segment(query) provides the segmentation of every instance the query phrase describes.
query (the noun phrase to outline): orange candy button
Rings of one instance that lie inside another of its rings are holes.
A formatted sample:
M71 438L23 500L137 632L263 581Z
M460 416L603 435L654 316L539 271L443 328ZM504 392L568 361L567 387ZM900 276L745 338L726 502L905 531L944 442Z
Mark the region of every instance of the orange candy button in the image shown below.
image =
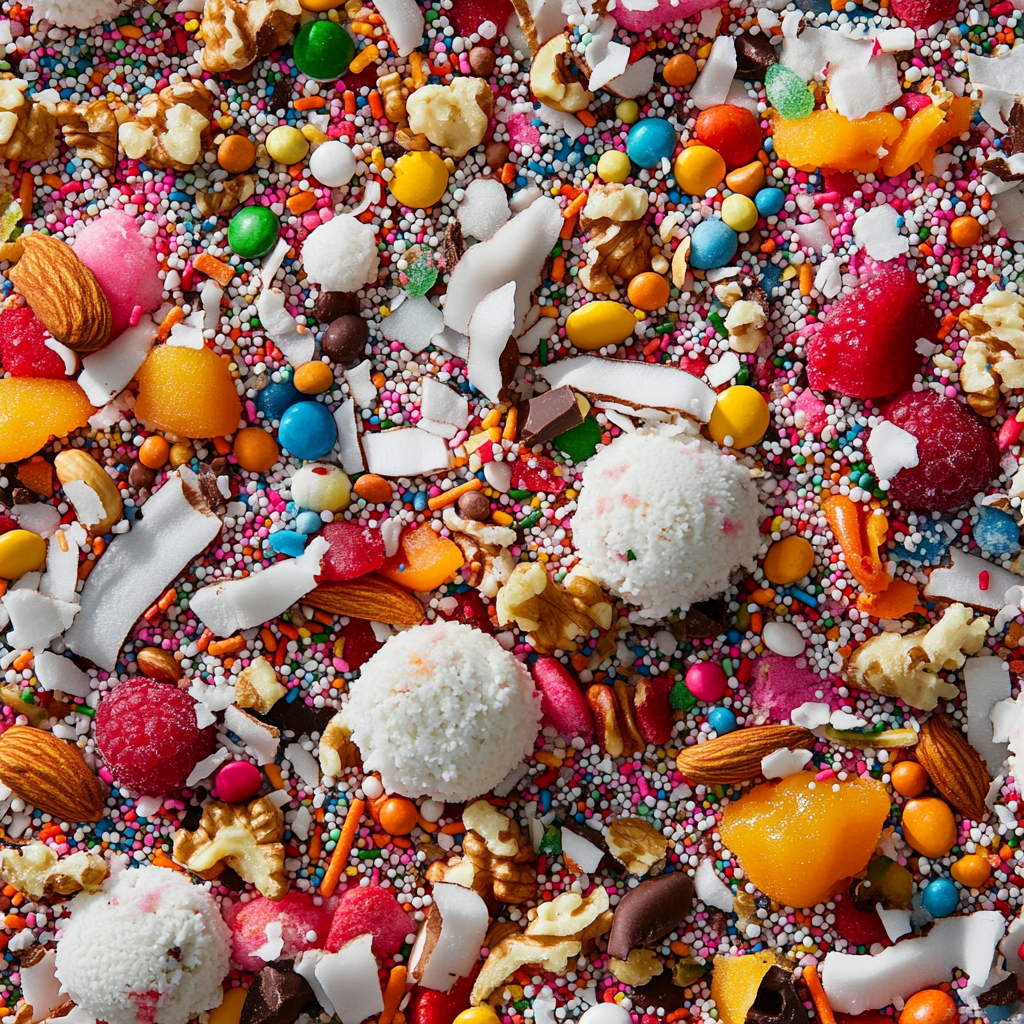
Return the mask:
M968 247L974 245L980 240L982 233L982 227L978 220L971 216L963 216L955 219L950 226L950 241L959 247Z
M677 54L668 61L663 70L663 76L666 83L673 86L686 86L692 84L697 76L697 68L694 59L687 54Z
M411 832L417 823L418 813L416 806L412 801L400 796L394 796L387 799L381 806L379 812L380 826L391 835L403 836Z
M248 170L255 162L257 153L255 145L247 137L239 135L230 135L219 145L217 153L217 161L222 169L231 173L242 173Z
M894 766L891 772L891 780L894 790L901 795L908 798L919 796L927 786L928 776L922 765L913 761L901 761Z
M632 278L628 286L628 299L635 307L647 311L651 311L659 309L666 305L670 296L670 286L666 278L654 272L644 272Z
M911 996L906 1002L899 1018L899 1024L954 1024L959 1018L957 1007L954 1001L947 993L937 989L926 989Z
M233 452L241 468L247 471L261 473L269 471L279 458L279 447L274 437L266 431L257 427L248 427L239 431L234 440Z
M952 810L944 801L935 797L922 797L908 801L904 808L902 819L902 829L904 838L913 849L925 856L934 859L945 856L956 842L956 825Z

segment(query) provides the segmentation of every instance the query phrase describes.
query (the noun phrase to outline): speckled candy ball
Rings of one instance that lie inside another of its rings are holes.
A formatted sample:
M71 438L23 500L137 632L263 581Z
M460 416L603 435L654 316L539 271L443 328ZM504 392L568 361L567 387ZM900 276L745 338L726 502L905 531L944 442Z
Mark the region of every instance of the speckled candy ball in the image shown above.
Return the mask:
M732 261L738 247L738 239L735 231L718 218L713 217L703 221L694 228L691 234L690 264L697 269L715 269L726 266Z

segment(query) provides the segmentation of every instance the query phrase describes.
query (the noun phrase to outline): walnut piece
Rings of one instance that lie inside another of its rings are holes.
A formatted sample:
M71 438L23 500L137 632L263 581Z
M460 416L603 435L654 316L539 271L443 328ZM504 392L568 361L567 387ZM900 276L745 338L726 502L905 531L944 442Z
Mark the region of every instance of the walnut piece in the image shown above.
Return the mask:
M506 583L515 566L515 560L509 549L516 541L517 534L510 528L463 519L451 508L445 508L443 515L444 523L452 533L452 540L458 545L466 560L462 573L464 581L479 590L485 597L494 598L502 585Z
M442 148L448 156L462 157L483 140L493 108L493 95L486 81L480 78L460 77L454 80L450 86L432 85L423 86L410 95L406 102L410 131L425 135L430 142Z
M619 981L632 987L638 987L646 984L663 972L664 966L653 951L641 948L631 949L627 961L611 958L608 963L608 968Z
M258 714L267 714L278 700L285 696L287 689L280 682L276 670L264 657L260 656L253 660L251 664L239 674L235 682L236 704L242 708L251 708Z
M55 150L57 125L55 104L51 100L29 99L26 94L30 84L6 72L0 78L0 159L21 162L33 162L49 158Z
M616 286L616 279L627 280L651 269L651 241L644 223L648 205L647 193L637 186L609 183L593 185L580 218L580 229L590 235L583 248L589 253L588 264L580 270L579 280L592 293L608 293Z
M743 299L733 302L724 322L729 334L730 348L736 352L749 354L755 352L768 335L764 329L767 322L767 315L763 307L758 303Z
M142 159L150 166L186 171L191 169L212 141L213 97L207 88L197 80L168 86L145 97L133 117L121 124L118 133L119 142L129 159Z
M92 161L99 168L110 169L115 166L117 154L118 121L114 111L105 99L96 99L87 103L79 104L66 100L59 101L56 110L56 118L66 144L75 151L79 158Z
M959 322L971 335L965 350L960 379L972 407L982 416L994 416L1001 392L1024 388L1024 301L1018 294L1008 291L990 290L982 300L960 314Z
M545 105L561 112L574 113L585 109L594 99L593 94L588 91L575 72L570 56L568 35L563 32L553 37L543 44L536 53L529 74L530 89L536 98Z
M288 889L288 879L284 868L285 852L283 842L283 813L268 797L260 797L243 806L212 801L204 808L198 831L191 832L181 828L174 836L173 859L206 880L218 878L226 867L232 868L241 878L252 883L262 895L272 900L282 900Z
M345 768L357 767L361 763L358 749L352 740L350 733L340 712L333 716L324 729L319 742L318 756L321 770L323 775L337 778Z
M952 698L960 692L958 686L941 680L936 673L941 670L959 669L964 665L967 655L974 655L983 645L990 621L984 615L972 619L973 611L964 605L957 603L946 609L940 620L930 627L909 634L881 633L871 638L853 652L847 660L845 674L847 682L852 686L900 698L911 707L927 711L933 710L940 699Z
M463 841L463 850L466 857L474 866L476 877L481 877L497 901L508 904L517 904L535 899L537 894L536 870L531 866L535 858L532 846L523 836L517 823L499 811L485 800L478 800L466 808L463 814L463 823L468 830Z
M95 892L101 888L107 873L107 865L103 858L93 853L78 852L61 860L53 849L41 841L33 841L17 849L0 850L0 878L37 902L53 903L80 891Z
M613 822L605 829L605 838L611 853L633 874L643 876L655 865L666 857L669 841L647 821L637 817L626 817Z
M302 12L299 0L206 0L202 21L202 33L205 44L199 55L200 64L207 71L213 73L242 70L288 42Z
M195 204L201 216L208 217L230 212L253 196L256 190L257 176L253 174L243 174L227 179L220 183L224 187L205 192L197 191L195 197Z

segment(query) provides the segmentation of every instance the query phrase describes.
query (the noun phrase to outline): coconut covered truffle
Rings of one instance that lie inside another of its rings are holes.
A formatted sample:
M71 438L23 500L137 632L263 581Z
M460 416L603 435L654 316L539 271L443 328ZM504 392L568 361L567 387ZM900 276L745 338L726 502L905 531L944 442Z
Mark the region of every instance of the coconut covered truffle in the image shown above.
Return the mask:
M539 695L526 668L487 634L460 623L442 622L416 627L392 637L363 667L359 679L351 685L343 716L362 755L365 771L378 771L386 790L414 798L423 796L460 803L490 791L533 749L541 717Z
M323 291L355 292L376 279L379 262L375 230L371 224L364 224L354 216L346 214L335 217L316 228L303 243L302 262L309 281L320 286Z
M118 0L37 0L32 6L35 20L48 21L58 26L85 29L100 23L113 20L120 12L122 5Z
M701 438L653 433L622 435L596 455L585 468L573 530L579 557L604 585L639 610L641 618L654 620L723 592L734 569L749 564L758 551L761 510L748 468Z
M154 865L125 871L108 879L102 892L78 895L70 904L71 913L56 948L56 975L72 1000L87 1013L109 1024L135 1024L138 1020L155 1024L185 1024L202 1012L222 1003L221 984L229 969L230 933L209 893L175 872Z

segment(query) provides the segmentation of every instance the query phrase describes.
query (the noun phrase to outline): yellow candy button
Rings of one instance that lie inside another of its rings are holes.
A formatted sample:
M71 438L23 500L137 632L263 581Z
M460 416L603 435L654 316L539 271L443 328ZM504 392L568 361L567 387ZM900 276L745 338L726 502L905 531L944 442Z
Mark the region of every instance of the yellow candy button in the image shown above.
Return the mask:
M589 351L620 344L632 335L637 322L630 310L620 303L609 300L599 300L587 303L572 312L566 320L566 333L569 339L577 348Z
M266 138L266 149L271 158L277 162L288 165L297 163L304 159L309 150L309 142L298 129L287 125L282 125L273 129Z
M810 571L814 564L814 553L812 545L801 536L789 536L773 544L769 549L763 562L763 571L769 581L777 585L788 585L804 578Z
M500 1019L492 1008L486 1004L482 1004L465 1010L458 1014L453 1024L500 1024Z
M616 150L607 150L600 156L597 166L597 172L599 177L606 182L624 183L628 178L631 172L631 163L629 157L623 152Z
M443 161L435 152L408 152L396 161L393 168L394 176L389 185L390 192L402 205L412 209L424 209L432 206L440 200L446 190L449 179L449 172Z
M721 445L736 448L745 448L755 444L762 438L770 423L770 415L767 403L761 394L753 388L743 385L735 385L727 389L719 395L708 426L712 438Z
M11 580L19 579L27 573L41 570L45 564L47 549L46 542L38 535L27 530L15 529L0 535L0 577Z
M674 166L674 174L678 184L686 193L702 196L722 182L726 174L726 165L724 159L714 150L709 147L697 145L684 148L677 157Z
M725 198L722 203L721 210L722 219L727 226L738 232L748 231L756 225L759 214L755 203L745 195L733 194Z

